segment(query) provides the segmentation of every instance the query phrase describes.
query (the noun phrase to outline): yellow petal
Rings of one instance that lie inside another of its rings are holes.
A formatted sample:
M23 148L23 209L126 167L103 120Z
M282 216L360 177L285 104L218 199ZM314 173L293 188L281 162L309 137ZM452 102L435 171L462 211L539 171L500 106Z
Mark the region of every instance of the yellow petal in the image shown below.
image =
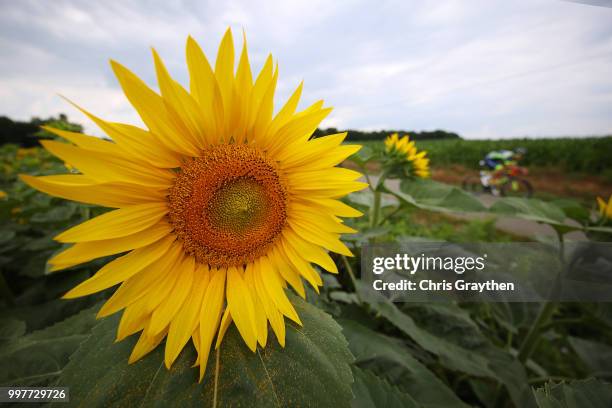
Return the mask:
M254 352L256 350L257 340L256 328L255 323L254 306L249 287L245 283L241 272L234 266L228 268L227 285L226 294L228 307L237 328L248 347Z
M279 129L287 123L291 118L297 108L301 95L303 88L303 80L285 104L277 114L272 121L266 130L264 137L262 139L262 144L267 144L267 141L274 138Z
M253 273L253 277L257 296L260 300L266 317L267 317L280 345L284 348L285 342L285 326L283 317L272 300L269 296L266 290L263 282L261 273Z
M268 56L261 70L256 79L250 94L249 115L247 122L248 126L254 125L258 114L260 105L270 82L272 80L274 72L273 67L273 60L271 55Z
M199 382L203 379L206 368L211 345L218 328L221 315L224 298L226 275L226 269L211 270L211 278L204 297L200 314L200 352L199 356L200 368L200 373Z
M167 252L175 238L172 235L145 247L137 249L107 264L102 268L92 277L78 285L62 297L68 299L88 295L106 289L130 278L163 256Z
M164 299L154 311L151 316L150 323L147 329L149 335L157 334L169 325L171 321L185 303L191 290L194 279L195 271L195 260L192 256L187 256L183 260L172 273L178 274L177 280L172 290L166 299Z
M141 231L150 227L157 223L168 211L167 203L156 203L140 204L111 211L80 224L60 234L54 238L61 242L78 242L102 240L123 237Z
M82 148L103 153L112 154L125 154L117 144L92 136L85 135L85 134L58 129L48 126L40 126L45 130L61 137Z
M173 173L169 171L127 160L121 157L83 149L67 144L48 140L44 140L40 142L47 150L57 157L70 164L86 175L100 182L120 182L131 183L159 188L169 188L174 177Z
M322 212L329 212L337 216L344 217L360 217L364 214L357 210L338 200L323 198L319 198L307 196L303 197L299 197L299 202L304 202L304 205L312 206L313 208L317 209Z
M128 360L128 364L131 364L139 360L158 346L166 335L166 331L161 332L153 336L148 336L145 331L141 335L132 352Z
M317 264L331 273L339 273L336 265L327 252L320 247L302 239L295 234L291 229L284 229L283 235L295 249L300 247L301 253L306 260Z
M60 135L80 147L95 151L117 154L127 159L143 161L156 167L169 168L180 167L180 155L162 144L158 137L152 133L134 126L126 124L107 122L89 112L75 103L67 99L70 103L91 119L94 123L112 139L116 142L111 145L116 146L113 150L97 142L94 146L91 142L83 145L82 140Z
M273 102L278 76L278 70L275 71L271 81L270 81L264 94L260 102L253 129L253 137L257 140L263 138L266 130L271 122L274 108Z
M111 61L112 68L125 94L129 101L137 111L143 121L150 131L159 137L161 142L170 149L182 154L192 156L196 156L198 152L197 146L191 143L189 139L184 137L186 130L184 126L172 120L161 97L144 84L139 78L126 68L115 61Z
M214 143L217 135L222 134L223 130L224 116L222 96L217 81L210 65L205 55L197 43L192 37L188 37L186 50L187 62L190 79L190 93L199 104L203 112L210 112L210 115L204 115L204 120L205 134L209 137L208 142Z
M297 115L290 121L280 129L275 137L269 141L265 147L269 149L271 155L275 155L286 146L296 141L307 141L325 117L331 112L331 108L325 108L303 115Z
M306 299L305 291L300 275L286 259L286 257L282 253L282 246L277 246L270 251L270 260L274 265L284 280L289 283L294 290L303 298Z
M247 286L251 288L251 297L252 297L255 310L255 320L258 344L262 347L265 347L267 342L267 336L268 332L266 315L263 309L262 301L256 291L254 273L254 263L250 263L246 266L244 278Z
M84 203L116 208L120 207L165 200L165 193L163 190L158 190L145 187L139 185L123 183L99 183L84 175L61 175L34 177L25 174L20 176L21 180L32 187L38 190L57 197Z
M232 94L234 82L234 50L232 34L230 29L228 28L221 42L217 55L215 66L215 76L219 86L223 100L223 108L226 122L224 127L225 131L229 131L229 121L232 103Z
M215 349L217 349L221 346L222 342L227 330L231 324L232 320L231 314L228 308L226 308L223 314L219 328L216 342L215 347Z
M188 341L199 322L202 302L208 283L208 268L199 266L194 275L194 282L187 299L170 323L165 351L165 365L169 368L178 356L180 352Z
M172 79L157 52L153 49L154 60L159 86L165 103L168 109L169 114L181 122L187 131L182 136L189 139L190 145L196 146L201 150L206 144L206 138L205 131L203 127L204 119L201 111L196 102L182 86Z
M134 303L143 297L152 294L156 294L157 287L167 284L173 284L167 289L168 293L177 279L167 278L168 275L175 276L174 270L183 258L183 251L182 244L175 241L165 255L156 262L153 263L140 272L126 280L121 285L99 311L97 317L104 317L112 314ZM164 298L157 296L158 302L148 302L149 307L148 310L153 310Z
M293 231L306 240L312 243L323 247L337 253L348 256L352 256L351 252L339 239L339 235L325 231L320 228L316 225L297 219L290 219L290 227Z
M298 315L293 306L287 297L282 286L280 278L276 269L266 256L262 256L256 265L254 273L259 273L264 284L264 288L280 312L298 324L302 325Z
M59 270L90 261L94 259L127 251L149 245L168 235L172 232L172 228L167 222L162 221L146 229L124 237L111 239L77 243L68 249L56 255L47 262L53 266L52 271Z
M289 264L293 266L298 273L306 279L318 293L318 286L322 286L322 281L320 277L307 261L302 258L286 239L282 239L282 253Z

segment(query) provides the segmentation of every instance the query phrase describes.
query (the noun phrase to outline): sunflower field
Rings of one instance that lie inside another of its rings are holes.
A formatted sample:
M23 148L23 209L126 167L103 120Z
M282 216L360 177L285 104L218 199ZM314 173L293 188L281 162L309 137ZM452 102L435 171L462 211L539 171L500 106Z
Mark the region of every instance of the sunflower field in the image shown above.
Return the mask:
M69 401L50 405L87 407L176 406L247 407L612 407L612 307L611 303L445 302L397 303L369 294L360 263L365 245L423 241L510 242L526 240L494 229L495 218L510 217L547 225L554 234L544 243L557 251L562 262L568 233L581 233L585 240L608 242L612 236L612 202L600 201L600 212L568 199L546 200L502 197L489 207L463 189L429 180L429 167L436 158L416 142L393 135L374 149L344 143L346 133L310 138L329 109L319 102L297 112L302 84L275 115L272 103L278 74L270 56L260 74L252 75L245 42L234 73L234 47L230 31L223 38L213 71L194 39L187 39L187 62L193 82L188 91L172 79L154 51L161 95L148 88L126 68L113 61L114 70L128 99L143 118L148 130L105 121L84 111L113 141L96 138L56 126L45 127L44 147L22 148L8 144L0 147L0 293L0 387L69 387ZM612 264L611 253L600 253L601 263ZM477 213L485 218L457 218ZM343 167L349 160L359 171Z

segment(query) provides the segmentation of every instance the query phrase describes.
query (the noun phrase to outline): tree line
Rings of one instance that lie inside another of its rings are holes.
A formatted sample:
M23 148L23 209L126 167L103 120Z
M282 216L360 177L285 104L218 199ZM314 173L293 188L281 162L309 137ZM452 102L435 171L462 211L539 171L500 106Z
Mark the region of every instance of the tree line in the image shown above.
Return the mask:
M41 129L41 125L48 125L53 127L76 132L83 132L83 127L79 124L70 122L66 114L60 114L56 117L51 117L44 119L35 117L28 121L15 121L6 116L0 116L0 145L7 144L15 144L24 147L32 147L38 145L38 140L52 137L49 133ZM412 140L423 140L462 139L459 135L455 133L442 130L426 131L387 130L373 131L365 131L348 129L347 141L356 142L372 140L382 140L391 134L396 133L401 135L408 134ZM325 128L323 129L317 129L314 133L314 138L346 131L333 128Z

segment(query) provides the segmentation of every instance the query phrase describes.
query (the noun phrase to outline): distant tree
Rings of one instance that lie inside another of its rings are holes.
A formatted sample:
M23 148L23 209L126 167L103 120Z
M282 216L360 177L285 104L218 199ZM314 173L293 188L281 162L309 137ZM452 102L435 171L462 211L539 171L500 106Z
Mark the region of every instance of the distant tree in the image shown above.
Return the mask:
M83 127L79 124L70 122L65 114L61 113L56 117L50 117L46 119L42 119L34 116L29 122L15 121L5 116L0 116L0 145L11 143L19 145L23 147L31 147L39 145L38 139L53 139L54 135L42 129L41 126L46 125L56 128L76 132L83 132Z
M348 129L347 141L351 141L382 140L392 133L397 133L401 136L408 134L412 140L430 140L453 139L462 139L457 133L449 132L444 130L424 131L418 132L414 131L398 130L363 131ZM329 128L325 129L317 129L314 134L314 137L318 137L337 133L340 131L335 128Z

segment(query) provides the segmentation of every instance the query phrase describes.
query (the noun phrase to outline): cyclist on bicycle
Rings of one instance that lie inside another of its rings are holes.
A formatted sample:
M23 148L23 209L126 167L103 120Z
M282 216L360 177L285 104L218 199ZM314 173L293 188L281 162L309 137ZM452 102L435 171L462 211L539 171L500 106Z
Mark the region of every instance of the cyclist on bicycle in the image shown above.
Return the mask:
M523 157L527 150L523 148L518 148L513 151L509 150L490 151L480 163L486 170L481 172L481 182L485 189L490 189L495 194L497 190L494 185L492 187L491 183L496 176L502 173L504 168L510 165L515 164Z

